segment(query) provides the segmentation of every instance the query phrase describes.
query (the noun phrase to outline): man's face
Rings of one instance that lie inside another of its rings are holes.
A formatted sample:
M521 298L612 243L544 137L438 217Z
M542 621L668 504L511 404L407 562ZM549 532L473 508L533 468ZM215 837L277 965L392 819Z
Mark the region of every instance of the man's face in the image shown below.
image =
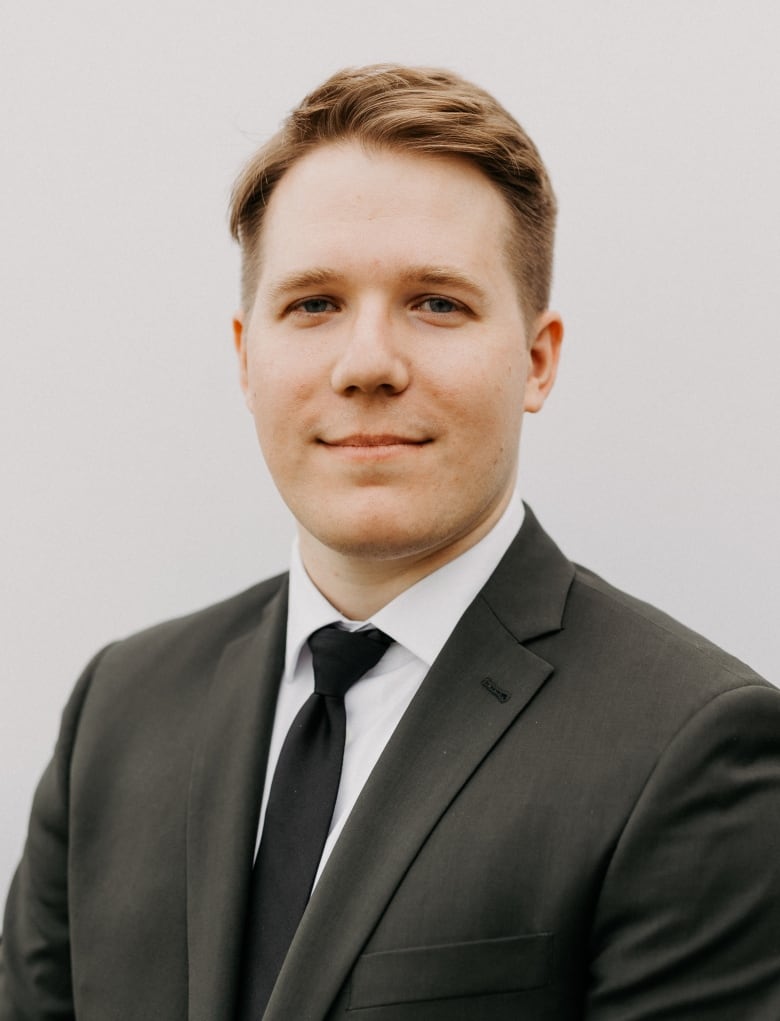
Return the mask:
M486 533L506 506L514 484L523 410L538 410L553 380L560 333L560 321L551 313L539 319L529 343L517 289L505 255L511 216L499 192L479 171L463 160L367 150L353 143L319 147L293 166L276 186L264 220L258 284L254 304L235 324L243 388L270 472L299 525L304 556L328 549L357 559L414 561L452 549L454 555Z

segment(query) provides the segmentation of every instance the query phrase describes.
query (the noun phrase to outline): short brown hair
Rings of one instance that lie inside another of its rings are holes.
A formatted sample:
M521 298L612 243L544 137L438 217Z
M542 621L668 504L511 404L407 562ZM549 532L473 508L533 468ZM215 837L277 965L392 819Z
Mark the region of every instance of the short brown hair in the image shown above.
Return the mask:
M340 141L356 141L368 146L432 156L454 156L468 160L498 187L508 205L515 225L508 252L518 278L521 299L526 315L535 315L547 308L551 281L556 202L549 178L535 145L517 122L487 91L446 70L388 65L374 65L337 72L302 101L285 120L280 130L251 157L233 186L229 225L242 250L242 302L245 313L251 309L260 268L260 239L263 216L276 184L290 167L317 146Z

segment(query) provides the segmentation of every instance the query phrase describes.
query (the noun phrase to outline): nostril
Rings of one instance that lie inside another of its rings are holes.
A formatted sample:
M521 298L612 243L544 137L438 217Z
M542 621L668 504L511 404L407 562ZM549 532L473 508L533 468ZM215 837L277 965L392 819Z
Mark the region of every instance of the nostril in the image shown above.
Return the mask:
M334 365L331 377L331 384L334 390L342 393L363 392L390 395L405 390L409 383L409 372L404 360L388 352L385 356L378 357L376 352L356 352L354 346Z

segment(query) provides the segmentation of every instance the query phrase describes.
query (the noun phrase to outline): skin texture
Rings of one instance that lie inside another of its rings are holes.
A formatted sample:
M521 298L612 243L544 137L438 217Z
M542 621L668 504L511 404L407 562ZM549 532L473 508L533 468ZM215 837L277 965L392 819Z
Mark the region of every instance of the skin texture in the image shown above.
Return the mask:
M253 308L233 320L241 383L270 472L298 523L303 560L314 582L343 613L362 620L406 588L477 542L496 523L514 488L523 412L538 412L553 385L562 335L560 316L547 310L528 327L505 251L511 217L502 197L489 180L464 160L368 150L353 142L317 148L292 167L273 192L263 226L260 274Z

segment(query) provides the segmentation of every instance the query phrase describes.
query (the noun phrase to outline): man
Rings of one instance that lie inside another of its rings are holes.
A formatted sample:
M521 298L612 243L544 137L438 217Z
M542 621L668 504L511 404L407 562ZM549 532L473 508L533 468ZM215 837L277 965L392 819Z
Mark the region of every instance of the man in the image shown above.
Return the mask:
M8 900L0 975L1 1021L41 1018L313 1021L348 1017L373 1021L776 1019L780 1005L780 692L702 638L566 560L514 493L522 413L539 411L554 382L562 336L561 318L548 308L555 202L541 159L517 123L485 92L447 72L384 67L341 72L312 93L248 165L233 191L232 226L243 253L242 307L234 324L242 387L269 467L299 526L290 572L223 603L110 646L88 666L67 707L55 756L36 794L26 851ZM382 645L347 693L321 692L322 631L329 642ZM331 794L320 794L333 746L313 770L301 720L326 706L341 741ZM315 841L311 818L327 801L325 828Z

